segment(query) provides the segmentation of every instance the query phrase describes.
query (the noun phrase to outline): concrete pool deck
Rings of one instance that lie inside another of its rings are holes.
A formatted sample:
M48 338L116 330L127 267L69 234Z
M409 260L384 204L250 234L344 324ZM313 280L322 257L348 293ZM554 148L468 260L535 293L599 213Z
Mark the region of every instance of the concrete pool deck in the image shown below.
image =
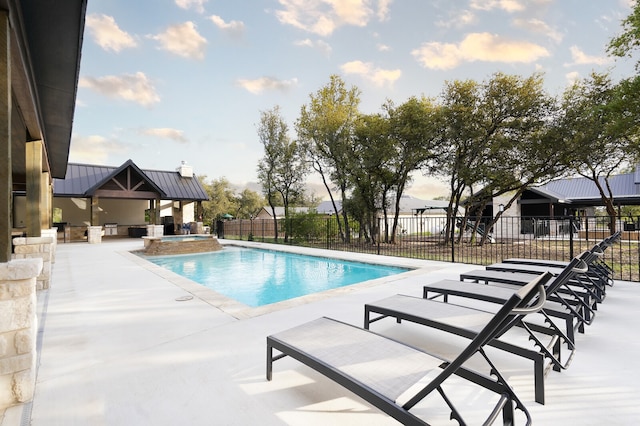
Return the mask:
M128 251L142 248L141 240L120 240L98 244L75 243L58 245L50 289L39 293L40 351L34 402L9 409L0 420L0 426L105 425L390 425L398 423L337 385L294 360L286 359L274 363L274 381L265 381L266 336L324 315L362 326L364 304L397 293L420 296L422 284L442 279L455 279L460 273L478 266L388 258L402 266L421 264L424 269L253 310L225 300L151 266ZM560 373L551 371L546 379L546 405L534 403L531 363L508 354L488 351L530 412L535 424L632 425L640 420L640 314L640 283L617 282L608 292L593 324L577 338L578 350L569 369ZM413 344L426 343L445 354L461 343L451 336L430 332L418 326L387 320L375 324L371 329ZM352 254L349 258L363 261L369 256ZM469 423L474 424L474 401Z

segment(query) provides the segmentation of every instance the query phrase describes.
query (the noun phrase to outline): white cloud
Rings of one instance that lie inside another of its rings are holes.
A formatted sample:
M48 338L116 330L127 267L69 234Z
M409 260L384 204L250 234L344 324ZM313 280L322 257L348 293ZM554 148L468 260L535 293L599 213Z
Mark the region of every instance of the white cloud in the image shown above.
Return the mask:
M346 74L355 74L360 76L378 86L392 85L397 80L401 77L402 72L398 69L392 70L387 70L375 67L372 63L357 61L351 61L340 66L341 70Z
M336 28L344 25L348 25L361 27L366 26L374 12L369 6L369 0L277 0L283 9L275 10L275 15L280 22L286 25L290 25L303 30L323 36L331 35ZM385 8L390 3L384 0L380 5L378 16L387 16Z
M388 20L389 13L391 2L392 4L393 0L378 0L378 5L376 14L380 22Z
M160 42L161 48L162 49L183 57L195 59L204 59L204 51L207 43L206 39L199 34L194 23L190 21L168 27L163 33L149 37Z
M376 46L377 50L381 52L390 51L391 49L391 47L387 45L382 43L378 43Z
M127 151L126 146L117 141L109 139L96 135L90 136L75 136L72 138L68 161L72 162L94 164L105 164L108 159L109 155L122 153Z
M86 26L95 42L103 49L118 52L125 48L130 48L138 46L136 40L126 32L120 29L113 17L105 15L91 14L86 19Z
M244 23L241 21L237 21L233 20L227 23L221 17L216 15L212 15L209 19L221 30L230 36L234 38L240 38L243 36L245 27Z
M141 129L140 132L141 134L168 139L181 143L187 143L188 141L186 137L184 136L184 132L180 130L169 128L147 128L145 129Z
M471 0L470 5L471 8L481 10L487 11L495 9L501 9L505 11L510 13L522 11L526 8L520 1L516 0Z
M415 49L410 52L422 66L426 68L443 70L455 68L463 62L471 62L478 61L511 63L515 62L524 63L536 62L539 58L549 56L549 52L543 47L531 42L514 40L488 33L470 33L459 44L432 42L423 43L419 48Z
M513 22L514 26L525 29L533 33L540 34L548 37L554 41L558 43L562 41L563 37L562 33L552 28L544 22L538 19L533 18L531 19L515 19Z
M457 28L461 28L472 24L477 21L476 14L471 11L467 10L460 11L456 11L454 16L448 21L439 21L435 24L440 27L449 28L453 27Z
M107 76L95 78L93 77L82 77L79 81L79 86L88 88L108 97L132 101L144 106L148 107L160 101L160 98L150 80L140 71L135 74L126 74L118 76Z
M176 5L181 8L186 10L187 9L193 8L199 13L204 13L204 4L209 0L175 0Z
M294 45L302 47L308 47L313 48L320 51L326 57L330 56L332 51L332 47L328 43L324 41L319 39L315 41L307 38L307 39L295 41Z
M275 90L285 92L297 85L298 81L296 78L289 80L281 80L271 77L262 77L260 78L251 80L247 79L240 79L236 80L237 85L254 94L259 94L266 90Z
M573 62L565 64L565 66L594 64L597 65L604 65L610 62L610 59L606 57L596 56L591 56L584 53L581 49L576 46L572 46L570 49Z
M578 81L580 78L580 73L576 71L575 71L564 74L568 84L569 85L571 85Z

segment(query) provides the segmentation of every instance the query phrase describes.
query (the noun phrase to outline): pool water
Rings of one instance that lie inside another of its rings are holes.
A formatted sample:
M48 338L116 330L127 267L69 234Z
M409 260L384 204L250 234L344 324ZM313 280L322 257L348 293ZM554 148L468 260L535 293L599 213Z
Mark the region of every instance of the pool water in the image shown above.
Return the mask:
M226 246L222 251L175 256L156 256L147 258L147 260L251 307L257 307L310 294L405 272L410 269L295 254L275 251Z

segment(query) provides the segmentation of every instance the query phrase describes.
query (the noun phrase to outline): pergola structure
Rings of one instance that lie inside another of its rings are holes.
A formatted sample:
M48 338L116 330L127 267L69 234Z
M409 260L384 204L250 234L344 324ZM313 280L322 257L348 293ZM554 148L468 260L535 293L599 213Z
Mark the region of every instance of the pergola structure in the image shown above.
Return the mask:
M108 223L114 226L114 222L131 225L138 224L145 219L145 210L149 213L149 224L154 225L160 224L161 209L167 216L172 216L177 224L181 223L185 220L192 221L202 215L202 202L209 199L206 191L193 171L185 162L174 171L152 170L142 170L131 159L118 167L84 164L69 163L65 179L54 179L54 207L62 209L64 222L72 221L74 225L101 227ZM194 218L184 218L182 209L190 203L195 203ZM160 201L168 201L168 207L162 205ZM68 209L62 208L66 205Z
M26 236L39 237L43 228L51 228L52 178L64 178L67 165L78 82L87 0L0 0L0 263L11 260L13 195L17 192L24 192L26 196Z

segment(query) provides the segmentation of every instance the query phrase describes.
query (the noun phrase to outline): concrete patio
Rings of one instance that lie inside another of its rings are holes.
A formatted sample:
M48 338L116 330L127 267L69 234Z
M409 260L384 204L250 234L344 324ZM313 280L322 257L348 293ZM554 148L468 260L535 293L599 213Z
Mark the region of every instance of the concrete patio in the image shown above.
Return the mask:
M40 353L34 402L9 409L0 420L0 426L147 425L390 425L398 423L340 387L291 358L274 363L274 381L265 380L265 336L324 315L361 326L364 304L397 293L421 296L421 285L431 281L456 278L459 273L478 266L386 258L390 262L422 268L415 271L262 308L250 309L231 302L138 258L129 251L143 248L140 239L124 239L96 244L78 243L58 245L50 289L39 293ZM549 373L546 380L546 405L534 403L531 363L508 354L487 351L530 411L535 425L631 425L640 422L640 317L640 283L619 282L611 288L593 323L577 340L578 350L568 371ZM372 325L373 330L445 354L466 342L416 326L387 320ZM487 413L476 399L478 390L462 386L471 409L470 423L474 424L476 410ZM435 423L446 420L446 413L435 412ZM351 254L349 258L363 260L367 256Z

